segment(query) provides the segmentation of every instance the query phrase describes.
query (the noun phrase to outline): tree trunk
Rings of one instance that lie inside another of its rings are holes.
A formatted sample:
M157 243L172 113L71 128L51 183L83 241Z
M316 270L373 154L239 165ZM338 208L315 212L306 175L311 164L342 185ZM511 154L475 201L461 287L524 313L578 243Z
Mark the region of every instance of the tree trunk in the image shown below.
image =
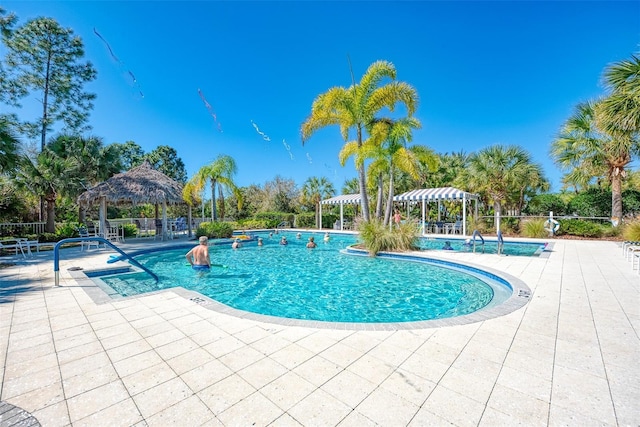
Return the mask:
M225 215L225 203L224 198L223 189L221 185L218 185L218 190L219 198L220 210L219 208L220 213L220 217L222 221L224 221Z
M376 207L376 218L381 218L382 216L383 202L383 176L381 172L378 177L378 189Z
M393 206L394 188L394 182L393 175L394 173L393 166L390 167L389 190L386 209L384 220L384 227L390 224L392 210Z
M48 233L55 233L55 195L50 195L45 198L46 202L46 223L45 228Z
M621 223L623 213L622 198L622 174L618 173L613 175L611 180L612 198L612 220L619 220L613 225L616 226Z
M361 201L363 220L369 223L370 219L370 214L369 209L368 198L366 190L366 176L364 163L358 167L358 178L360 190ZM357 126L357 142L358 148L362 148L362 130L361 126Z
M217 217L216 202L216 197L215 193L216 185L216 181L212 181L211 186L212 195L211 202L211 218L212 222L216 221Z

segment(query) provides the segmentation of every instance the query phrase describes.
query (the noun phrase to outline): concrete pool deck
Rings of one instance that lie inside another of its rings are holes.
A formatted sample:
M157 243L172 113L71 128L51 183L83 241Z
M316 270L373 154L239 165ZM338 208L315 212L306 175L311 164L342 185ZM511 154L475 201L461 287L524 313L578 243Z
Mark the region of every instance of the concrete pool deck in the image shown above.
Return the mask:
M0 424L5 427L30 414L44 426L168 426L235 426L258 425L314 426L531 425L640 425L640 275L623 256L620 242L556 240L549 258L503 256L466 253L438 253L448 259L467 262L504 272L522 280L533 290L528 304L510 314L476 323L425 329L362 331L294 326L243 319L208 309L198 298L186 298L179 292L168 290L144 296L95 303L84 283L73 278L69 267L103 268L111 250L80 251L74 247L61 251L60 287L54 287L52 252L42 252L30 258L2 257L0 263L15 262L0 271ZM123 250L155 242L119 244Z

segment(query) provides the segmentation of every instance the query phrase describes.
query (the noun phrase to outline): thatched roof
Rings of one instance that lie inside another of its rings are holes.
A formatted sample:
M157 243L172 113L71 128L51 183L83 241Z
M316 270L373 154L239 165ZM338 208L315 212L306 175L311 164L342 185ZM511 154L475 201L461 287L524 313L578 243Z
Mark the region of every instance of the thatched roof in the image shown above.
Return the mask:
M78 198L79 204L92 204L99 201L101 197L105 197L107 202L117 204L130 203L134 205L144 203L161 204L165 201L169 204L182 203L182 184L168 177L155 169L146 159L141 165L123 173L118 174L82 193Z

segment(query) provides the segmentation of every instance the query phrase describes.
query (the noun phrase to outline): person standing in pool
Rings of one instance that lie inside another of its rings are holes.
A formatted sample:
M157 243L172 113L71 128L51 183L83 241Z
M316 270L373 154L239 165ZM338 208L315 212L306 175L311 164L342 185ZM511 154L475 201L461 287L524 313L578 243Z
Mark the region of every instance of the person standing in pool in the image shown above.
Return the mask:
M306 246L308 248L316 248L317 246L318 245L314 242L314 238L312 235L310 238L309 236L308 242Z
M194 270L209 270L211 266L210 258L208 250L208 240L207 236L201 236L199 239L199 244L190 250L185 256L187 260L191 265Z

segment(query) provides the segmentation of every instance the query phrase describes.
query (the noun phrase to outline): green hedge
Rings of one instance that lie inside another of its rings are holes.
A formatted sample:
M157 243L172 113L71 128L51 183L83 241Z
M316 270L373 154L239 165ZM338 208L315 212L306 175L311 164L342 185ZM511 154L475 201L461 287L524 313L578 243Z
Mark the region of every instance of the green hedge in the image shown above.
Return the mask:
M275 212L264 212L262 213L258 213L254 216L254 220L263 221L267 224L266 228L276 228L281 222L287 221L292 227L293 225L295 216L291 213Z
M229 223L223 222L203 222L196 230L196 237L205 236L209 238L230 238L233 233L233 227Z
M557 235L571 235L583 237L601 237L605 232L605 226L596 223L578 219L560 219L560 226Z
M238 225L238 229L261 229L274 228L268 226L269 222L266 220L260 220L251 218L253 219L245 219L239 220L235 223Z

